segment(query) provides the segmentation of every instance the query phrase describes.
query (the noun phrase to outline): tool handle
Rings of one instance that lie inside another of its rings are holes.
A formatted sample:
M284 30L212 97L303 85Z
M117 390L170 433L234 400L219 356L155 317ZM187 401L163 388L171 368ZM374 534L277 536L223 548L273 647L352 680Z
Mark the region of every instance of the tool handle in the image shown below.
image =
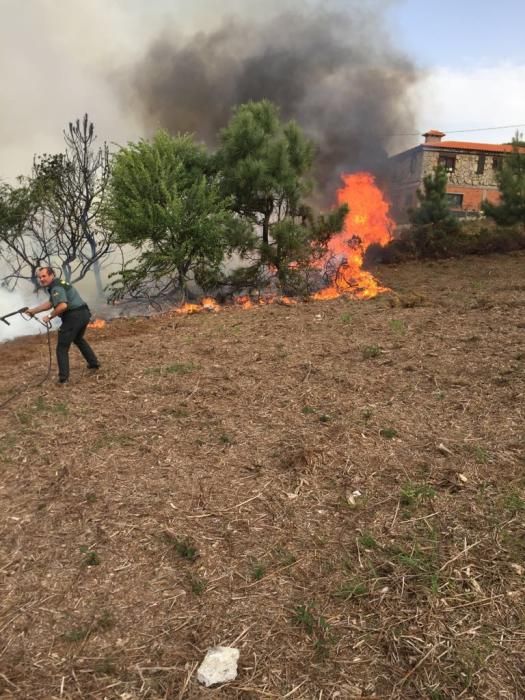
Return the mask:
M29 307L26 306L19 309L13 312L11 312L1 317L0 316L0 321L3 321L6 325L10 325L10 324L6 319L10 317L20 313L21 314L27 311Z

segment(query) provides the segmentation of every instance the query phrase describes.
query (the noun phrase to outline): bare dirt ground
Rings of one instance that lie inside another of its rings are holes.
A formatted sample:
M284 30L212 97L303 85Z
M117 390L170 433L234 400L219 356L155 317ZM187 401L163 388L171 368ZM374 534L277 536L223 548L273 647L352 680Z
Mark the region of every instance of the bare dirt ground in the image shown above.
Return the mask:
M50 381L25 391L0 412L0 591L0 697L5 698L149 698L408 698L521 699L525 697L525 536L524 403L525 255L517 254L378 269L375 274L394 291L367 302L346 299L179 317L170 313L154 319L117 320L89 335L104 367L91 377L72 348L72 383L61 388ZM48 352L44 337L23 339L0 346L0 403L20 383L35 381L45 373ZM207 649L217 644L240 648L239 678L221 687L205 690L194 677Z

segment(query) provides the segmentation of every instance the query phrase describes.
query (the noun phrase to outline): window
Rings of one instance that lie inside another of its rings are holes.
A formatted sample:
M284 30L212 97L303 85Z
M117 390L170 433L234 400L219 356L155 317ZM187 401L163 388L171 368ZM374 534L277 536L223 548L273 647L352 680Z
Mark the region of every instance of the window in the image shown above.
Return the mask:
M483 154L478 156L477 169L477 174L480 175L484 173L486 156Z
M462 209L463 205L463 194L455 193L447 193L446 196L448 207L451 209Z
M499 170L502 168L503 162L503 157L501 156L494 156L492 160L492 164L493 170Z
M444 168L447 173L454 172L455 168L456 158L455 154L451 156L447 155L440 155L438 159L438 165Z

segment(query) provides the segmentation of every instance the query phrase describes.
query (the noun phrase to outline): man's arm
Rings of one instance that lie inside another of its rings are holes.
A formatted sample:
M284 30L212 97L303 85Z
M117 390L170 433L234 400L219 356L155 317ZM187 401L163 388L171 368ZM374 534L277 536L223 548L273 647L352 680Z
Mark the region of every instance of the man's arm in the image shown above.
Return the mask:
M46 301L48 302L44 302L38 306L30 308L25 311L26 315L33 316L44 311L46 311L52 308L52 305L50 301Z
M45 322L51 321L54 317L60 316L67 310L68 306L66 302L59 302L55 307L51 314L46 316L41 319ZM48 308L52 307L50 305Z

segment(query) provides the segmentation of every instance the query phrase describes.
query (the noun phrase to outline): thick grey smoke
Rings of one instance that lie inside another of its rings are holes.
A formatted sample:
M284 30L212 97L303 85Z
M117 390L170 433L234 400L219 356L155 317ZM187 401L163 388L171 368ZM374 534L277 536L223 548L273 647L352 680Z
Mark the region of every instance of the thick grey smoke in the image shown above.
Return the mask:
M135 65L130 83L125 84L126 92L151 128L163 127L173 132L191 132L213 146L219 129L226 125L233 107L246 101L267 98L279 105L283 118L297 120L318 146L318 175L326 194L338 186L341 172L365 168L380 172L389 148L400 143L397 135L413 131L414 121L408 94L418 79L418 72L408 58L394 46L383 25L383 13L372 3L367 10L338 11L309 7L305 13L295 7L266 19L240 18L225 20L218 28L177 36L167 31L153 41L145 54Z

